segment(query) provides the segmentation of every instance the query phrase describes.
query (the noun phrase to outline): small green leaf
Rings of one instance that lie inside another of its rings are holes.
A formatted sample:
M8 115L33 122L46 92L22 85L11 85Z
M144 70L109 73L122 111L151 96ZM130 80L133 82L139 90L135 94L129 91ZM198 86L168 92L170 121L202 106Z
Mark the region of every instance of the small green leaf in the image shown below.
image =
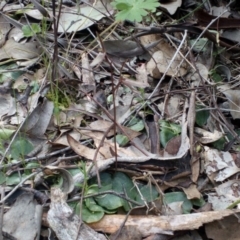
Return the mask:
M98 206L93 199L86 199L84 202L83 207L82 205L82 210L81 214L83 221L87 223L91 223L99 221L104 215L104 211L102 207ZM79 206L76 208L80 208L80 203ZM80 213L80 210L79 211Z
M36 34L41 32L41 28L39 24L35 23L34 23L30 25L32 26L31 27L28 25L24 25L22 28L23 33L25 37L31 37L35 35Z
M204 52L208 49L207 46L207 42L210 41L206 38L200 38L196 43L196 39L194 39L190 40L190 45L193 46L193 50L199 53L200 52ZM194 47L193 45L194 43Z
M139 118L133 116L129 122L128 121L127 127L130 127L138 123L139 122Z
M74 168L72 169L68 169L68 172L73 176L77 175L78 174L83 172L78 168Z
M143 130L145 126L144 127L144 123L143 120L139 120L138 122L130 127L132 130L137 131L139 132Z
M116 137L116 141L119 145L120 146L122 147L126 145L126 143L127 145L129 141L128 137L124 136L126 135L117 134Z
M12 135L15 131L15 130L5 128L1 128L0 131L0 141L5 140L9 140Z
M181 131L181 126L176 124L167 122L168 121L161 120L159 121L160 127L160 141L164 148L166 146L167 142L173 138L174 137L179 135Z
M158 0L130 0L132 1L126 0L115 0L112 4L115 8L116 9L120 11L116 14L116 20L119 21L123 21L127 20L131 21L135 21L139 22L143 20L141 19L148 14L148 10L150 12L155 12L157 7L160 6Z
M206 204L205 200L201 197L200 199L192 199L191 201L194 206L201 207L205 205Z
M226 141L225 137L223 137L218 140L212 143L213 147L221 151L223 150L225 145Z
M132 5L128 3L127 3L122 2L118 3L115 5L118 11L119 10L124 10L129 9L133 6Z
M200 126L202 127L203 126L207 123L208 117L209 119L210 114L208 110L202 110L200 111L196 111L196 123ZM205 107L206 106L199 105L197 107L196 105L196 110L204 109Z

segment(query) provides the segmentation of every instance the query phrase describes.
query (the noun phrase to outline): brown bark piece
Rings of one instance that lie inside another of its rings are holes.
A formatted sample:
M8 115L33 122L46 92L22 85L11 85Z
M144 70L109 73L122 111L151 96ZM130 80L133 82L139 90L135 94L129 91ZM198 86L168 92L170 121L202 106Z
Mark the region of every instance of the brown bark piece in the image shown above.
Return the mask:
M172 234L172 231L189 230L197 229L201 226L206 223L212 222L216 220L219 220L227 216L229 216L237 212L240 212L240 210L224 210L222 211L207 212L188 214L184 215L166 216L129 216L126 222L125 226L133 226L137 228L141 233L143 237L145 237L155 233L162 234ZM88 224L97 231L101 231L107 233L113 233L117 231L120 227L126 216L124 215L105 215L102 220L96 223Z

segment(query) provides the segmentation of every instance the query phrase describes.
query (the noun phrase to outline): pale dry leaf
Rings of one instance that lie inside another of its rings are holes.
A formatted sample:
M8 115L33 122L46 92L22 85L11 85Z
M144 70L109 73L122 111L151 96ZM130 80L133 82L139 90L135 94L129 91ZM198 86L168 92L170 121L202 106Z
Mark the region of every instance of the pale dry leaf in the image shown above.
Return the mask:
M27 15L33 18L38 20L42 20L44 16L42 14L38 9L29 9L25 10L26 15Z
M174 94L176 95L170 97L167 103L167 113L166 113L169 118L176 115L177 114L181 111L180 106L181 108L181 103L183 103L183 95L178 94Z
M112 124L110 121L100 120L96 120L98 121L94 121L89 124L90 127L94 129L100 129L100 130L105 132L106 131L107 131ZM107 137L110 137L114 135L114 130L113 128L108 132Z
M218 140L222 137L223 137L223 134L220 132L216 130L215 129L213 133L208 131L207 130L196 127L194 128L194 132L198 134L197 136L201 136L197 138L201 143L206 144L214 142Z
M230 12L227 8L226 6L222 6L216 7L218 6L213 6L211 7L212 13L211 15L214 16L218 17L219 16L226 18L228 18L231 13Z
M31 113L28 117L24 123L22 127L22 131L24 131L31 135L31 136L42 137L43 137L49 123L52 116L53 110L54 107L53 102L49 101L46 99L44 99L43 103L38 105Z
M228 89L221 92L227 97L229 105L230 109L229 109L231 114L234 120L235 119L240 119L240 90L232 90Z
M218 172L218 173L214 179L217 182L222 182L228 179L232 176L240 172L240 168L239 168L236 166L230 166L226 168Z
M156 51L152 56L151 60L147 63L147 70L150 75L155 78L160 78L163 73L165 72L169 65L176 51L174 48L167 43L162 43L161 50ZM182 76L186 74L187 70L187 66L185 62L183 62L180 67L180 63L182 62L182 58L179 53L172 63L166 74L170 76Z
M0 103L1 101L0 108L0 117L1 117L6 114L10 113L11 107L14 107L14 112L11 112L14 114L16 112L16 108L15 99L14 99L9 95L11 94L0 94Z
M104 61L106 54L107 53L99 52L98 54L93 60L90 65L91 68L92 66L92 68L100 64Z
M170 1L166 3L161 3L160 7L161 5L161 7L166 9L169 13L169 14L173 15L182 4L182 0L172 0L174 1Z
M20 195L8 211L4 214L3 221L3 225L2 227L4 232L11 233L11 236L15 239L19 239L30 240L38 238L40 235L40 230L39 226L41 225L40 221L42 214L42 206L38 204L34 198L34 194L29 192L25 192Z
M76 75L79 81L80 79L81 81L82 74L78 66L74 64L72 67L72 69Z
M188 74L187 73L186 80L191 81L192 85L198 87L200 85L202 85L202 81L206 82L208 79L209 72L206 66L203 64L199 62L195 63L195 64L197 68L197 71L193 69L192 68Z
M220 186L215 187L216 192L214 193L209 194L209 200L208 198L209 203L211 203L213 207L213 210L218 211L216 210L221 210L225 209L234 202L239 200L239 196L240 192L239 189L240 181L238 180L228 180L228 181L224 183L219 185Z
M84 85L93 85L93 86L95 85L93 73L89 63L88 55L87 53L83 53L82 56L82 81Z
M210 176L214 173L216 173L215 176L214 180L217 181L223 181L240 170L236 165L232 154L228 152L219 151L215 149L211 149L211 148L205 146L204 148L205 150L203 154L202 152L202 158L203 158L205 162L205 166L204 167L206 172L208 176Z
M41 50L38 44L37 43L32 41L33 42L20 43L16 42L12 39L8 39L2 48L0 48L0 60L7 59L23 60L28 60L33 58L38 57L41 52Z
M4 17L0 15L0 42L5 41L6 34L8 33L11 28L10 23L9 23L3 18Z
M61 10L60 18L59 19L58 32L61 33L66 32L70 33L71 32L80 31L92 25L97 21L113 13L113 9L111 5L105 1L96 1L94 8L90 6L86 5L77 6L79 5L77 3L76 6L72 7L68 7L64 6ZM52 12L49 11L50 14L53 15Z
M142 88L149 87L150 87L149 83L148 82L148 74L146 69L146 65L144 64L142 64L142 65L136 68L137 73L136 75L136 79L141 86Z

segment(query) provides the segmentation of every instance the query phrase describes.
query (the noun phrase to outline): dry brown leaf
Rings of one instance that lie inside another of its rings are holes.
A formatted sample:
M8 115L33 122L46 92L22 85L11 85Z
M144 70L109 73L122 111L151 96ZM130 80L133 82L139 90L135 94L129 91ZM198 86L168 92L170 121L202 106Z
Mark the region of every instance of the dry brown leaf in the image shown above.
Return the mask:
M188 199L200 199L201 195L201 194L198 190L195 184L191 184L188 188L183 188L183 190L186 195Z
M94 157L96 149L92 149L83 145L77 141L72 137L69 135L67 135L67 139L70 146L74 152L80 156L81 156L87 159L92 160L94 159ZM100 152L99 152L97 156L97 160L100 159L104 159Z
M148 87L150 86L148 82L148 74L146 69L146 65L144 64L143 64L135 70L137 71L136 78L139 84L141 84L142 89L143 88Z

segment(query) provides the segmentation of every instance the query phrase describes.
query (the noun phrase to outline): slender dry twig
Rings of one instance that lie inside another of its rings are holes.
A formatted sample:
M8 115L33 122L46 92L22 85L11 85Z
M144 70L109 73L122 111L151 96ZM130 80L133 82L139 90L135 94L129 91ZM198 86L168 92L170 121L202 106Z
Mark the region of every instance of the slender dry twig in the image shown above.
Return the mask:
M3 233L2 231L3 223L4 207L4 201L1 206L0 213L0 240L3 240ZM1 186L0 190L1 198L2 200L5 196L5 190L3 186Z

